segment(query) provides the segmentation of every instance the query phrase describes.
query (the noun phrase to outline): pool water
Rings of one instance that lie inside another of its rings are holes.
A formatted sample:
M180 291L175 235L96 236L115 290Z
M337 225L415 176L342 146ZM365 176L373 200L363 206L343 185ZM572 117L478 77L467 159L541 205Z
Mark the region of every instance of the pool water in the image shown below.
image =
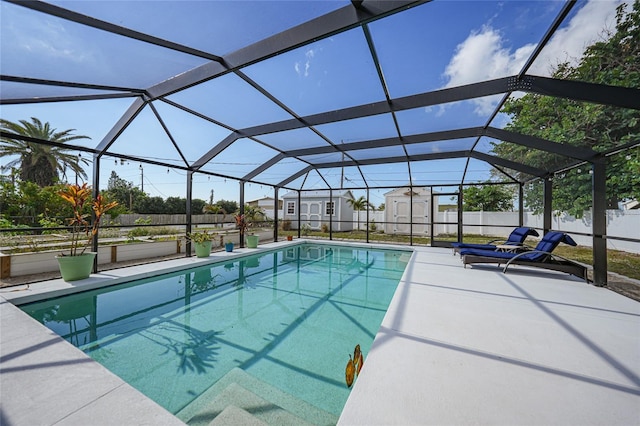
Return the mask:
M178 413L232 370L239 368L251 376L336 416L341 412L350 391L345 384L345 367L356 344L360 345L366 361L366 357L410 256L410 252L392 250L313 244L305 244L96 290L25 305L21 308L172 413Z

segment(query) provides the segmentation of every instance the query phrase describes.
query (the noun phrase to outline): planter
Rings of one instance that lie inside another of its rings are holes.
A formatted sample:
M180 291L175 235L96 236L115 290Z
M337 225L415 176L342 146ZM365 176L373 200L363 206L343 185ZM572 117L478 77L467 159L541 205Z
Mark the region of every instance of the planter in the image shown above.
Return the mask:
M225 248L226 252L233 252L234 244L231 242L225 244Z
M198 243L194 243L196 256L199 258L205 258L210 256L212 243L211 241L204 241L206 242Z
M91 274L95 258L97 253L93 252L89 252L76 256L56 256L61 274L64 281L73 281L88 278Z
M287 237L287 241L291 241L293 240L293 236L289 235Z
M257 235L248 235L244 238L246 238L246 244L248 248L257 248L259 240L259 236Z

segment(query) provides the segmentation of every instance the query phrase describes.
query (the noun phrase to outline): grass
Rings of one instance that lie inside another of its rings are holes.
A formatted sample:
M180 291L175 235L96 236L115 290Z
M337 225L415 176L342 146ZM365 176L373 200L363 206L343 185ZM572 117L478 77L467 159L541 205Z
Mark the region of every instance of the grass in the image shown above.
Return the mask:
M608 271L616 273L633 279L640 280L640 254L636 254L617 250L607 250ZM591 247L581 246L573 247L561 244L554 251L557 255L589 265L593 265L593 251ZM409 244L410 240L408 235L398 235L370 232L369 237L370 241L397 243ZM352 240L362 240L366 239L366 233L363 231L350 231L348 232L333 232L333 238ZM464 242L471 243L486 243L493 239L501 237L495 237L476 235L464 235ZM420 237L413 236L413 244L422 245L430 244L430 238ZM311 231L308 236L314 238L330 238L328 233ZM436 238L440 241L456 241L456 235L446 235ZM281 235L290 235L297 236L297 231L281 231Z

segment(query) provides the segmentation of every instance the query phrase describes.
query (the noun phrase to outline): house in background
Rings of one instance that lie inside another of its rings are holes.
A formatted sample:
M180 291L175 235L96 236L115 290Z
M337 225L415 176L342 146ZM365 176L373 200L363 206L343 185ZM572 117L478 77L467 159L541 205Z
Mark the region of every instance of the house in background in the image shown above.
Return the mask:
M312 230L321 230L324 223L328 228L331 222L332 231L349 231L353 230L353 215L354 211L347 201L354 198L352 192L347 190L336 190L332 192L328 190L322 190L318 191L302 191L299 200L298 196L298 192L293 191L283 195L283 212L282 219L291 221L291 229L299 229L298 214L300 215L300 222L303 224L308 224Z
M429 235L432 209L431 208L432 197L430 188L412 188L405 187L398 188L384 194L385 198L385 222L384 231L388 234L409 234L411 230L414 235ZM413 223L413 228L410 228L410 215ZM433 197L434 203L437 203L437 197ZM438 210L437 204L433 212ZM413 201L413 209L410 208Z
M270 197L264 197L259 199L253 200L245 203L253 207L259 208L263 213L265 215L265 219L274 219L274 198ZM282 212L283 202L282 200L278 200L278 217L282 219Z

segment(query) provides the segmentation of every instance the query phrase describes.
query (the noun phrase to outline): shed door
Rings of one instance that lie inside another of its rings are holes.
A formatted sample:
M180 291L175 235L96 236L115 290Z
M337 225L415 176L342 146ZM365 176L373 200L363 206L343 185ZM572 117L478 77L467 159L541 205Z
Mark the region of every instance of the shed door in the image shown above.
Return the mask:
M308 223L312 229L320 229L321 225L322 201L316 202L307 202L303 203L304 207L305 208L301 208L301 219L302 223Z
M426 224L429 222L428 217L429 213L428 206L428 202L424 200L414 200L412 213L413 219L413 235L419 235L417 234L423 235L428 234L429 226Z
M409 208L409 201L405 200L394 200L393 210L394 218L394 232L401 233L409 233L410 229L409 218L410 209Z

